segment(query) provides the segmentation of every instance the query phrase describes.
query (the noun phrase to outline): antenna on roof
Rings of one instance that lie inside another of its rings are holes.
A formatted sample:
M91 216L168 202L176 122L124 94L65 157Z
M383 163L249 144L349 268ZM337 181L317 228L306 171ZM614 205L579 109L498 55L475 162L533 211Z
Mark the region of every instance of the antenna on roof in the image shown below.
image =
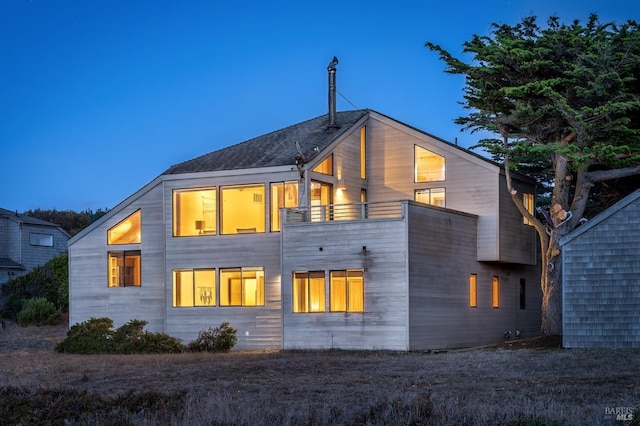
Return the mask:
M305 155L302 150L299 143L295 140L296 151L297 149L297 154L295 158L296 167L297 167L300 174L300 179L304 178L304 165L313 158L319 153L319 149L317 146L313 148L313 153L309 154L310 155Z

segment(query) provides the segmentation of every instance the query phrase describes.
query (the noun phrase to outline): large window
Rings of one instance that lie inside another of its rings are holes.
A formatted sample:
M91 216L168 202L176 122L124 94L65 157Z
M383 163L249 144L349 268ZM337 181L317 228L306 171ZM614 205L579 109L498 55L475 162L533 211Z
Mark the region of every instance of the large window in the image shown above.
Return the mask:
M311 181L311 195L310 199L311 209L311 221L327 221L331 219L330 205L332 201L331 199L332 187L328 184L316 181Z
M272 183L270 188L271 198L270 206L271 212L271 231L280 231L281 227L280 208L298 207L298 183L295 181L290 181L288 182Z
M53 247L53 235L49 234L35 233L29 233L29 244L33 246Z
M230 268L220 269L220 306L260 306L264 305L264 268L260 267L246 267L242 268Z
M415 182L420 182L445 181L445 158L426 149L419 146L415 145Z
M109 245L128 244L135 244L141 242L141 212L138 210L107 230L107 241Z
M527 193L523 193L523 204L526 210L532 215L533 215L534 209L534 195L532 194ZM533 225L533 222L529 219L528 218L523 216L523 223L527 225Z
M423 203L437 206L441 207L445 207L445 188L432 188L430 189L423 189L415 191L415 200Z
M216 288L215 284L216 278L215 269L197 269L193 270L173 270L173 307L180 307L216 306Z
M173 194L173 236L186 236L211 235L216 234L216 223L217 207L216 188L207 188L203 189L176 190Z
M265 217L266 213L265 196L265 187L262 183L258 185L247 185L227 186L221 187L221 222L222 234L241 234L248 233L265 232Z
M108 253L108 286L110 287L141 286L141 253L138 249L133 251L117 251Z
M363 272L360 270L340 270L330 272L330 310L333 312L364 312L364 287Z
M469 303L470 307L476 308L477 306L477 275L475 274L470 274L469 283L469 297L470 301Z
M312 271L310 272L295 272L293 278L293 313L319 312L325 312L325 278L324 271Z
M312 171L328 175L333 175L333 154L331 154L324 160L313 169Z
M495 276L494 275L492 282L492 307L495 308L499 308L499 277Z

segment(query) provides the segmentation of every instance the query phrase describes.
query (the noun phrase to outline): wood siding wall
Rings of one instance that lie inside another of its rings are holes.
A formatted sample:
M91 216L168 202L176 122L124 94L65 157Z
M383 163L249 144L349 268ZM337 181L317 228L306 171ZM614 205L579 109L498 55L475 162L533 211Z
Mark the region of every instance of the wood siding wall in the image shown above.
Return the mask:
M539 268L534 266L508 265L496 263L478 262L476 258L476 218L470 215L453 213L415 203L409 203L409 265L410 287L409 293L410 349L415 350L464 347L501 342L504 332L511 331L514 336L517 329L523 337L537 335L540 330L540 310L541 294L539 284ZM477 274L477 308L470 307L469 290L469 274ZM495 275L500 279L500 308L492 308L492 280ZM520 309L519 291L520 279L525 279L526 293L525 309Z
M637 195L635 200L585 231L562 246L563 290L563 346L569 348L640 348L640 199ZM588 221L584 226L591 226ZM584 231L577 227L577 231Z
M381 349L408 350L407 325L407 258L406 221L396 219L347 222L307 223L284 226L282 238L283 256L282 278L283 348L288 349L326 349L331 348L354 349ZM364 313L329 312L329 270L364 269ZM297 271L324 271L326 279L326 313L293 313L292 302L292 274Z

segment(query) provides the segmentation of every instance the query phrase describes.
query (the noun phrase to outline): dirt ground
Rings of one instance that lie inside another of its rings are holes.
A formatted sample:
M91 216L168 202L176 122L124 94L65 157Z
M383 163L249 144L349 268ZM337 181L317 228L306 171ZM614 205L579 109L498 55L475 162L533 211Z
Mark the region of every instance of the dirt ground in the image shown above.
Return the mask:
M182 415L173 424L268 424L267 419L277 418L279 422L298 425L301 413L319 425L336 418L348 418L345 413L371 413L374 407L395 407L385 401L408 401L417 396L430 399L434 410L426 424L503 424L524 419L542 419L543 423L518 423L585 425L615 424L607 413L614 407L640 407L640 350L566 350L559 348L559 338L517 340L490 347L463 350L403 353L380 351L289 351L233 352L220 354L200 353L161 355L84 355L60 354L53 351L54 344L66 336L67 326L21 327L4 320L4 329L0 333L0 388L15 387L23 389L59 389L117 396L137 391L153 391L168 395L185 394L188 402ZM209 413L204 421L200 413Z

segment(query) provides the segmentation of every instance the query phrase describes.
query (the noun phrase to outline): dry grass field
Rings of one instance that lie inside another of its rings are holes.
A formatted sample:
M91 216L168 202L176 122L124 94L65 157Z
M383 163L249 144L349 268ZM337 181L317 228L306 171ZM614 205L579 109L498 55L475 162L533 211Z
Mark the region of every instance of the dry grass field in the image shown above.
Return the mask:
M310 351L234 352L223 354L129 355L79 355L59 354L53 351L54 344L65 336L65 327L19 327L5 321L4 330L0 332L0 424L142 424L207 425L230 424L255 425L344 424L523 425L588 425L617 424L611 409L640 406L640 352L636 350L563 350L545 341L517 341L496 347L433 353Z

